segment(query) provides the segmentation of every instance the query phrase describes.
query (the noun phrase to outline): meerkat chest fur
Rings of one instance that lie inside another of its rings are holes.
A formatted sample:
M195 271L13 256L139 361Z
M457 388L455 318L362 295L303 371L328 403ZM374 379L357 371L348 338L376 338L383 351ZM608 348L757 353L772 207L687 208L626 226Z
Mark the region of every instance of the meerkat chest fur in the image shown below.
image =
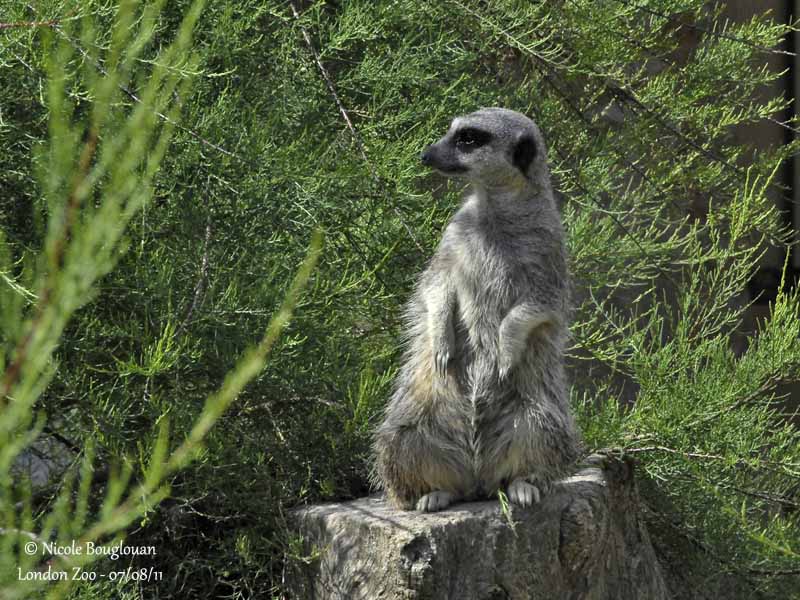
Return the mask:
M551 286L549 274L559 261L560 245L557 235L558 215L548 198L519 194L496 194L480 188L471 192L448 226L442 241L441 251L452 255L450 276L456 291L456 306L455 315L470 351L468 355L485 354L491 359L497 349L498 331L503 319L518 301L545 292Z

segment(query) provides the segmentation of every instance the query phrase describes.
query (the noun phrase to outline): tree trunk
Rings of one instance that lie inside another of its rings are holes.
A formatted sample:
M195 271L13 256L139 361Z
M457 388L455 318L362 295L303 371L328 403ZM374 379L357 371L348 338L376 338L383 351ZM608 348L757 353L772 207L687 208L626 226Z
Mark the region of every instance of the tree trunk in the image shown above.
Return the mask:
M293 520L304 540L306 552L315 556L312 562L295 567L289 587L296 598L304 600L429 600L526 600L530 599L633 600L659 600L668 598L664 579L639 512L639 501L631 463L594 455L578 473L557 483L541 502L528 510L512 506L506 515L497 501L456 504L446 511L430 514L394 510L380 497L361 498L352 502L305 507L294 511Z

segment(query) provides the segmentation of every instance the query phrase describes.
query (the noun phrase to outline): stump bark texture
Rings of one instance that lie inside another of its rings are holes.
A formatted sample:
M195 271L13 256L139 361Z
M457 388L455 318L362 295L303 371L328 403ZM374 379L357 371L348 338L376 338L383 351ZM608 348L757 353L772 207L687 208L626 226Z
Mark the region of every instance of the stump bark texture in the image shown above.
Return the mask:
M527 509L511 506L505 515L498 501L456 504L441 513L398 512L378 496L348 502L304 507L293 512L294 523L304 540L305 551L316 558L295 568L289 586L294 598L305 600L526 600L538 599L605 600L664 600L669 598L663 577L640 514L639 500L631 463L594 456L576 474L557 483L539 504Z

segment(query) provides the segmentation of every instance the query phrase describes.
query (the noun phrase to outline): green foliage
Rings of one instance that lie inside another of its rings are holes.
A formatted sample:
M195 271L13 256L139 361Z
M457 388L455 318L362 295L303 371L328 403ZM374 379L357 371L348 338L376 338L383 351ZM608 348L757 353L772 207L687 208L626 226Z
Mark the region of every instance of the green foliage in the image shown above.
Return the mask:
M797 150L795 143L756 153L734 142L733 128L776 118L787 102L760 92L779 75L765 65L788 28L762 16L733 26L701 0L415 1L213 2L198 17L190 55L183 15L198 16L189 3L41 2L34 6L5 0L0 20L18 25L0 30L0 170L0 304L5 382L0 419L4 573L17 564L18 530L70 538L107 521L99 536L126 535L126 544L155 544L158 560L139 559L135 566L157 566L164 579L139 584L146 597L281 597L283 572L299 552L285 524L285 509L298 503L364 495L370 429L387 397L398 361L401 305L458 201L458 189L417 167L418 151L443 131L453 115L496 104L531 114L545 131L569 237L576 302L573 336L574 404L589 448L623 448L638 458L662 553L685 540L698 576L713 571L740 582L742 597L789 597L797 587L800 454L797 432L778 408L779 386L800 377L798 297L788 276L754 338L733 348L751 299L746 289L767 247L785 250L788 238L775 207L777 167ZM55 436L83 474L32 490L7 471L26 446ZM318 226L326 231L325 249L301 299L292 282ZM75 598L123 597L136 588L108 583L78 585ZM139 485L149 492L119 520L110 509L134 497ZM291 324L281 309L287 294L298 303ZM702 583L708 595L725 589L721 580Z
M135 520L148 514L169 494L169 480L200 453L207 433L250 380L262 370L272 346L289 319L321 249L321 234L316 234L307 257L259 343L243 354L226 376L218 392L210 395L184 441L170 445L166 410L151 426L159 428L146 450L139 446L141 466L135 467L129 458L119 462L103 457L109 472L101 489L93 489L95 446L91 429L68 449L83 447L58 486L41 502L22 478L18 460L46 426L44 394L59 369L54 356L71 316L93 297L98 280L112 270L124 245L121 238L127 224L152 197L152 180L166 152L180 106L175 100L188 91L181 69L186 66L192 30L202 9L202 2L194 2L177 28L174 42L157 52L134 105L127 107L121 102L133 63L154 34L159 5L147 5L140 13L130 1L117 9L102 78L90 71L86 79L86 108L73 101L80 93L66 93L72 51L70 34L54 27L64 38L55 45L51 34L44 37L44 65L48 84L49 136L41 154L41 185L48 222L39 252L25 253L15 264L9 257L14 246L3 240L4 276L9 283L2 291L4 342L0 427L0 496L2 513L0 575L4 598L27 597L48 587L46 597L62 597L81 573L97 575L86 569L95 559L85 548L89 544L115 546ZM168 324L162 337L144 353L150 368L137 370L149 376L169 369L174 328ZM118 592L117 580L109 578L88 595L101 597ZM92 43L94 21L86 15L82 20L82 41ZM84 551L63 553L46 549L49 542L63 548L78 544ZM129 376L131 368L118 362L119 377ZM9 275L20 262L25 265L15 278ZM18 281L28 282L33 292Z

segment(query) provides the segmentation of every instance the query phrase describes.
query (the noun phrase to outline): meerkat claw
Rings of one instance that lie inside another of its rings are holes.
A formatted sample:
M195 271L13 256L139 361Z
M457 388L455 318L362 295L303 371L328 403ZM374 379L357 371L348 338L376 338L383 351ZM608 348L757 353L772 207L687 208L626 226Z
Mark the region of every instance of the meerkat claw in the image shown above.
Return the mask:
M501 365L498 369L498 377L500 381L504 381L508 378L510 371L510 366Z
M452 493L444 491L435 491L424 495L419 500L416 505L416 509L421 512L434 512L445 509L452 503L454 496Z
M450 359L450 354L447 350L436 351L435 360L435 369L438 375L444 377L447 373L447 369Z
M539 488L521 478L517 478L508 486L508 497L510 502L517 504L523 507L527 507L540 502L541 496Z
M498 377L500 381L504 381L508 378L510 373L512 369L513 362L511 358L501 353L500 357L499 357L497 366L498 372Z

